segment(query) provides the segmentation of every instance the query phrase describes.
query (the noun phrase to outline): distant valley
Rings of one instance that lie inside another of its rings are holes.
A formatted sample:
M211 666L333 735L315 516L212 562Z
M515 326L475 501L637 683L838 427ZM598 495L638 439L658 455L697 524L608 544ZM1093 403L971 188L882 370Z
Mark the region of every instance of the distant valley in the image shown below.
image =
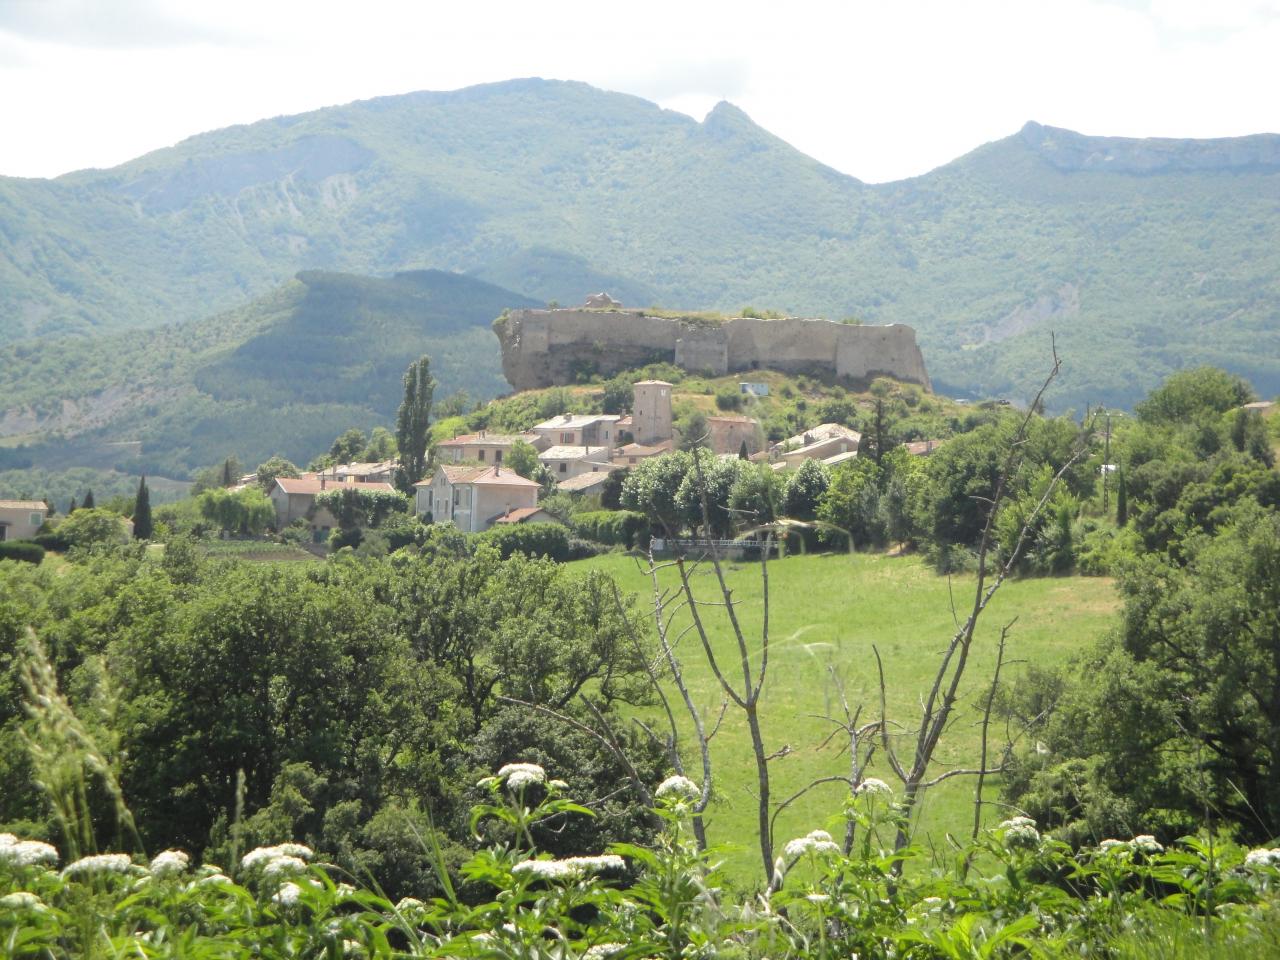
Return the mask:
M440 396L463 389L474 399L487 399L507 389L491 323L505 308L536 305L534 301L478 280L438 271L422 271L381 279L309 271L243 307L205 319L155 329L0 346L0 369L7 370L0 408L0 430L12 461L20 454L46 469L85 465L184 477L197 468L234 453L251 466L276 453L305 462L348 426L370 427L391 422L402 395L401 378L408 364L425 353L431 355ZM12 446L23 441L30 447L15 452Z

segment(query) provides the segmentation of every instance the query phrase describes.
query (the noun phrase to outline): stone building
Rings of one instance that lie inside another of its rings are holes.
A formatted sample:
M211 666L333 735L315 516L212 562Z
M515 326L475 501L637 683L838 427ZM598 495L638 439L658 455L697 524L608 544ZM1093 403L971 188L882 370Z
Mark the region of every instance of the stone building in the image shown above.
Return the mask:
M643 446L650 446L670 441L673 437L672 396L673 384L659 380L638 381L633 386L633 403L631 419L631 430L634 442Z

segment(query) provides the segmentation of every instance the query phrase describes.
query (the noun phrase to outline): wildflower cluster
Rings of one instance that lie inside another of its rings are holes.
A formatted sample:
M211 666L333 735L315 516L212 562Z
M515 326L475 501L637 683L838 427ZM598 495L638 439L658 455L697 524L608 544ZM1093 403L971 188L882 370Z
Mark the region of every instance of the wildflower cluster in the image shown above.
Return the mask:
M1041 836L1033 819L1023 816L1019 816L1003 821L998 827L1003 833L1004 844L1011 849L1018 849L1035 848L1040 844Z
M868 843L847 856L825 830L814 830L785 844L769 891L733 901L711 861L681 830L686 824L668 808L698 796L696 784L673 776L654 792L667 827L653 849L621 844L602 854L554 858L539 852L526 827L542 818L591 813L556 795L560 789L524 765L511 765L487 781L495 806L478 808L514 827L472 856L461 868L474 891L491 890L487 903L462 902L445 879L441 896L395 902L337 881L305 845L283 844L253 849L239 863L245 889L212 864L195 867L183 851L165 850L143 867L120 852L83 857L59 872L53 847L0 833L0 944L22 944L16 955L67 958L85 956L366 957L518 957L593 960L651 957L774 956L791 958L980 956L1113 955L1119 937L1139 946L1146 931L1179 924L1194 932L1211 910L1220 925L1216 937L1240 956L1274 955L1280 941L1266 921L1280 906L1273 879L1280 866L1280 848L1244 849L1187 838L1166 846L1147 834L1075 852L1046 835L1026 816L1006 820L957 853L955 868L918 869L929 855L912 848L878 850ZM852 803L849 825L855 851L876 822L864 804ZM541 802L527 805L520 792L535 782L545 784ZM86 878L138 877L122 883L86 882ZM865 796L885 792L865 782Z
M39 841L20 840L13 833L0 833L0 866L10 866L19 867L56 864L59 858L57 851L52 845Z

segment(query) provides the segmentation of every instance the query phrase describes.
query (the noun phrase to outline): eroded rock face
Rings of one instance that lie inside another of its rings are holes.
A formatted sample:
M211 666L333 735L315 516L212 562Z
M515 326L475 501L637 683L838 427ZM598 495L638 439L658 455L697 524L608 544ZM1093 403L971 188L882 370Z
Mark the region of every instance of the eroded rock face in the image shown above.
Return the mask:
M494 325L502 347L504 375L516 390L525 390L575 382L584 374L609 375L655 362L672 362L687 370L717 375L763 368L798 374L833 375L857 383L882 375L931 387L913 328L904 325L858 326L817 319L776 319L735 318L718 324L648 316L641 311L596 309L516 310Z
M1023 127L1020 136L1029 147L1058 169L1068 171L1096 170L1132 174L1150 174L1195 171L1231 171L1280 167L1280 135L1262 134L1230 138L1201 139L1096 137L1031 122Z

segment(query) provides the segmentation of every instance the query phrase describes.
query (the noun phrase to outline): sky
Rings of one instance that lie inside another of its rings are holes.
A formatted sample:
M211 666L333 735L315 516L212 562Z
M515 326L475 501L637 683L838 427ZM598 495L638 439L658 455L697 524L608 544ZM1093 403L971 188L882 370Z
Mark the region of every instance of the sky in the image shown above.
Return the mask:
M1029 119L1094 135L1213 137L1280 131L1280 0L932 0L716 2L654 0L638 3L478 0L471 3L391 0L0 0L0 175L47 177L86 167L107 167L206 130L378 96L532 76L574 80L640 96L699 119L720 99L735 103L759 124L806 153L858 179L878 183L922 174L987 142L1013 134Z

